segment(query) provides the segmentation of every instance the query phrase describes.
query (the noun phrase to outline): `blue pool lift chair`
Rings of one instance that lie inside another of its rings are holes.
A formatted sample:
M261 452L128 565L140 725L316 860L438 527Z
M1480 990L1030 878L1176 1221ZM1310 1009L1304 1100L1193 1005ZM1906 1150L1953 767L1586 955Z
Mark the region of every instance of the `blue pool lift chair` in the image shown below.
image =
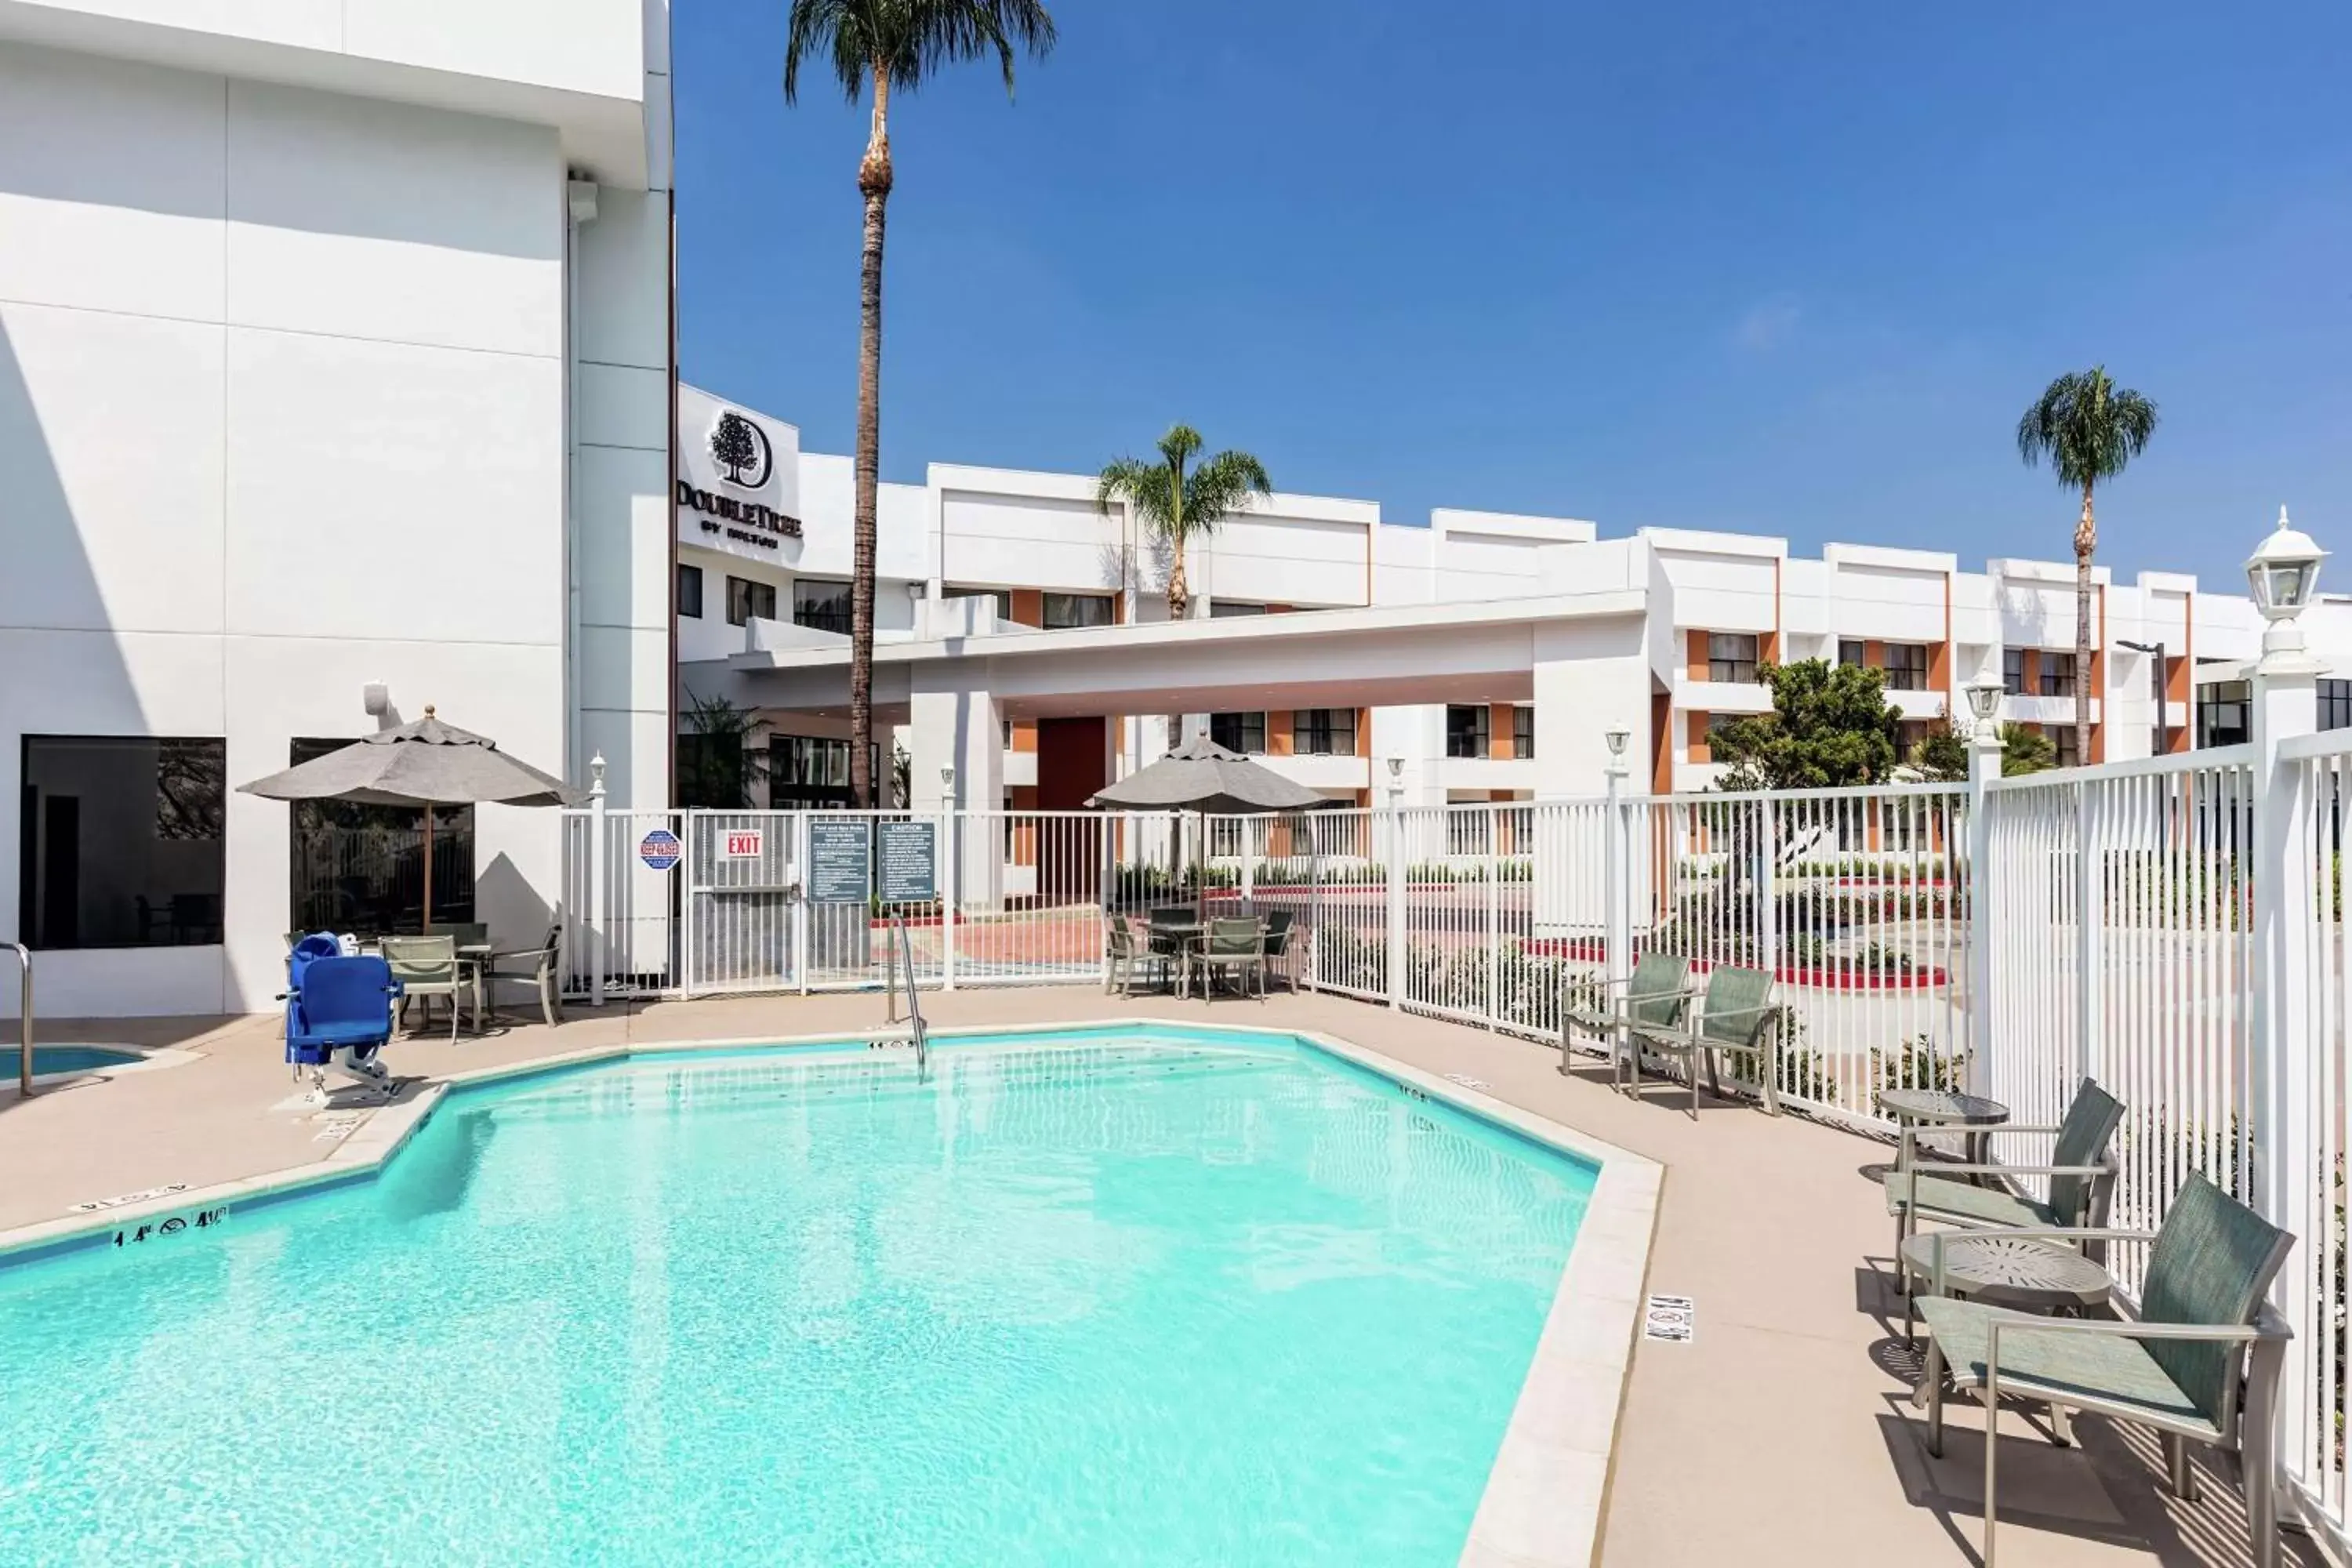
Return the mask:
M307 1068L319 1102L330 1100L326 1077L330 1072L390 1098L396 1087L378 1053L392 1037L394 1008L403 990L382 956L342 956L336 937L323 933L302 938L289 955L285 1055L299 1075Z

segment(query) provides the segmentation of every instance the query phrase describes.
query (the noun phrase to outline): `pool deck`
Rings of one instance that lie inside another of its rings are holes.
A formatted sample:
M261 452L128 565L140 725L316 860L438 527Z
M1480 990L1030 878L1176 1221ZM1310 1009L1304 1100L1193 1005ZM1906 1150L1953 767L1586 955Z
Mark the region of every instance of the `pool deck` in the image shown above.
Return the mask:
M1638 1104L1609 1092L1598 1066L1563 1079L1555 1054L1528 1042L1345 1000L1310 995L1211 1005L1058 987L926 994L923 1005L934 1030L1142 1016L1301 1029L1337 1037L1427 1072L1475 1079L1491 1097L1660 1163L1666 1169L1645 1289L1695 1298L1697 1329L1691 1343L1637 1343L1606 1489L1599 1561L1608 1564L1969 1563L1977 1560L1983 1423L1972 1405L1954 1405L1943 1459L1928 1458L1885 1268L1891 1233L1879 1188L1863 1172L1888 1157L1885 1144L1791 1117L1774 1120L1744 1103L1705 1102L1696 1122L1683 1113L1679 1088ZM41 1021L46 1041L176 1047L195 1060L51 1089L25 1103L0 1090L0 1230L59 1218L78 1204L177 1183L194 1188L328 1161L368 1137L367 1119L297 1105L272 1016L226 1019ZM2003 1419L2001 1562L2010 1567L2110 1563L2239 1564L2247 1562L2242 1510L2228 1473L2200 1458L2201 1502L2183 1505L2167 1497L2152 1438L2084 1416L2076 1448L2054 1448L2014 1412ZM395 1071L425 1079L633 1043L846 1034L877 1026L884 1002L869 994L662 1003L574 1011L555 1029L534 1023L449 1046L446 1033L401 1039L387 1055ZM2311 1542L2290 1532L2286 1558L2303 1565L2325 1562Z

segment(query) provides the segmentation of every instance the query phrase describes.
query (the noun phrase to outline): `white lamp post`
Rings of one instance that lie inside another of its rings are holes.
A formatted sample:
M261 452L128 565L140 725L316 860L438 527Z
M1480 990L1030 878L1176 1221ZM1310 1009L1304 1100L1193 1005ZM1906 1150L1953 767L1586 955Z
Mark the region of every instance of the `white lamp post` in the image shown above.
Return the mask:
M954 764L941 764L940 771L942 791L943 808L950 814L954 811L956 805L955 784L956 770Z
M2305 534L2291 526L2285 506L2282 506L2275 530L2258 547L2245 563L2253 601L2268 623L2263 640L2263 654L2256 673L2283 674L2315 668L2309 659L2298 621L2303 611L2315 600L2320 565L2328 553Z

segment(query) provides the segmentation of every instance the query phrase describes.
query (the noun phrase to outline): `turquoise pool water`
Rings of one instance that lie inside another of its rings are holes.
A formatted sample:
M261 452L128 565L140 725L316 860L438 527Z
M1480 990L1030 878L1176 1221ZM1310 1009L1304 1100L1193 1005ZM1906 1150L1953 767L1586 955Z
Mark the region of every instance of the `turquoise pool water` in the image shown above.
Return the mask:
M1592 1185L1591 1169L1425 1102L1298 1043L1105 1033L1081 1044L973 1044L935 1050L928 1085L900 1053L827 1065L783 1052L630 1063L464 1095L446 1102L379 1181L231 1215L226 1225L0 1273L0 1553L20 1562L965 1564L1451 1563L1459 1552Z
M37 1042L34 1047L33 1065L35 1075L68 1072L81 1072L141 1060L140 1052L81 1045L43 1045ZM22 1056L22 1047L12 1045L0 1049L0 1079L12 1079L18 1073Z

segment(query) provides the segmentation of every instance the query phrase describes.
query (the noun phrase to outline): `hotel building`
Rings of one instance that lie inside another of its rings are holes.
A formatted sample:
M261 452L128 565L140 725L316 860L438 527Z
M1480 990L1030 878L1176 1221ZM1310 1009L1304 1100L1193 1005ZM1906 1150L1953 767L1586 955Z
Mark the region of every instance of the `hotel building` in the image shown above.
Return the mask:
M1707 737L1726 720L1771 710L1759 666L1816 658L1882 668L1907 740L1967 711L1962 688L1983 679L2004 684L2003 719L2040 728L2071 763L2077 680L2092 692L2092 763L2243 740L2243 665L2257 653L2261 622L2242 593L2209 593L2178 574L2095 572L2097 647L2085 672L2075 669L2073 564L1997 559L1969 570L1952 552L1838 543L1803 559L1780 538L1650 528L1607 539L1592 522L1439 509L1423 527L1385 522L1372 502L1281 492L1190 545L1188 624L1169 622L1166 551L1120 510L1098 512L1092 477L932 464L923 485L883 484L877 519L877 734L905 752L914 804L1060 810L1161 753L1175 725L1255 755L1339 805L1431 805L1591 795L1604 788L1605 730L1630 731L1637 788L1704 791L1720 775ZM845 801L851 473L847 458L803 453L795 427L682 386L678 531L680 689L757 710L771 736L770 795L777 805ZM2352 603L2331 599L2305 619L2315 647L2352 669ZM751 468L714 463L714 440L739 424L753 429ZM2352 723L2352 682L2322 682L2322 723Z
M601 752L618 798L665 799L670 754L671 209L666 0L275 0L271 5L156 5L148 0L0 0L0 787L15 804L0 840L0 935L35 949L40 1011L51 1016L266 1010L284 986L283 931L418 918L417 814L264 802L233 787L425 709L576 781ZM561 883L552 814L490 808L444 813L436 839L436 919L483 919L519 941L544 932Z

